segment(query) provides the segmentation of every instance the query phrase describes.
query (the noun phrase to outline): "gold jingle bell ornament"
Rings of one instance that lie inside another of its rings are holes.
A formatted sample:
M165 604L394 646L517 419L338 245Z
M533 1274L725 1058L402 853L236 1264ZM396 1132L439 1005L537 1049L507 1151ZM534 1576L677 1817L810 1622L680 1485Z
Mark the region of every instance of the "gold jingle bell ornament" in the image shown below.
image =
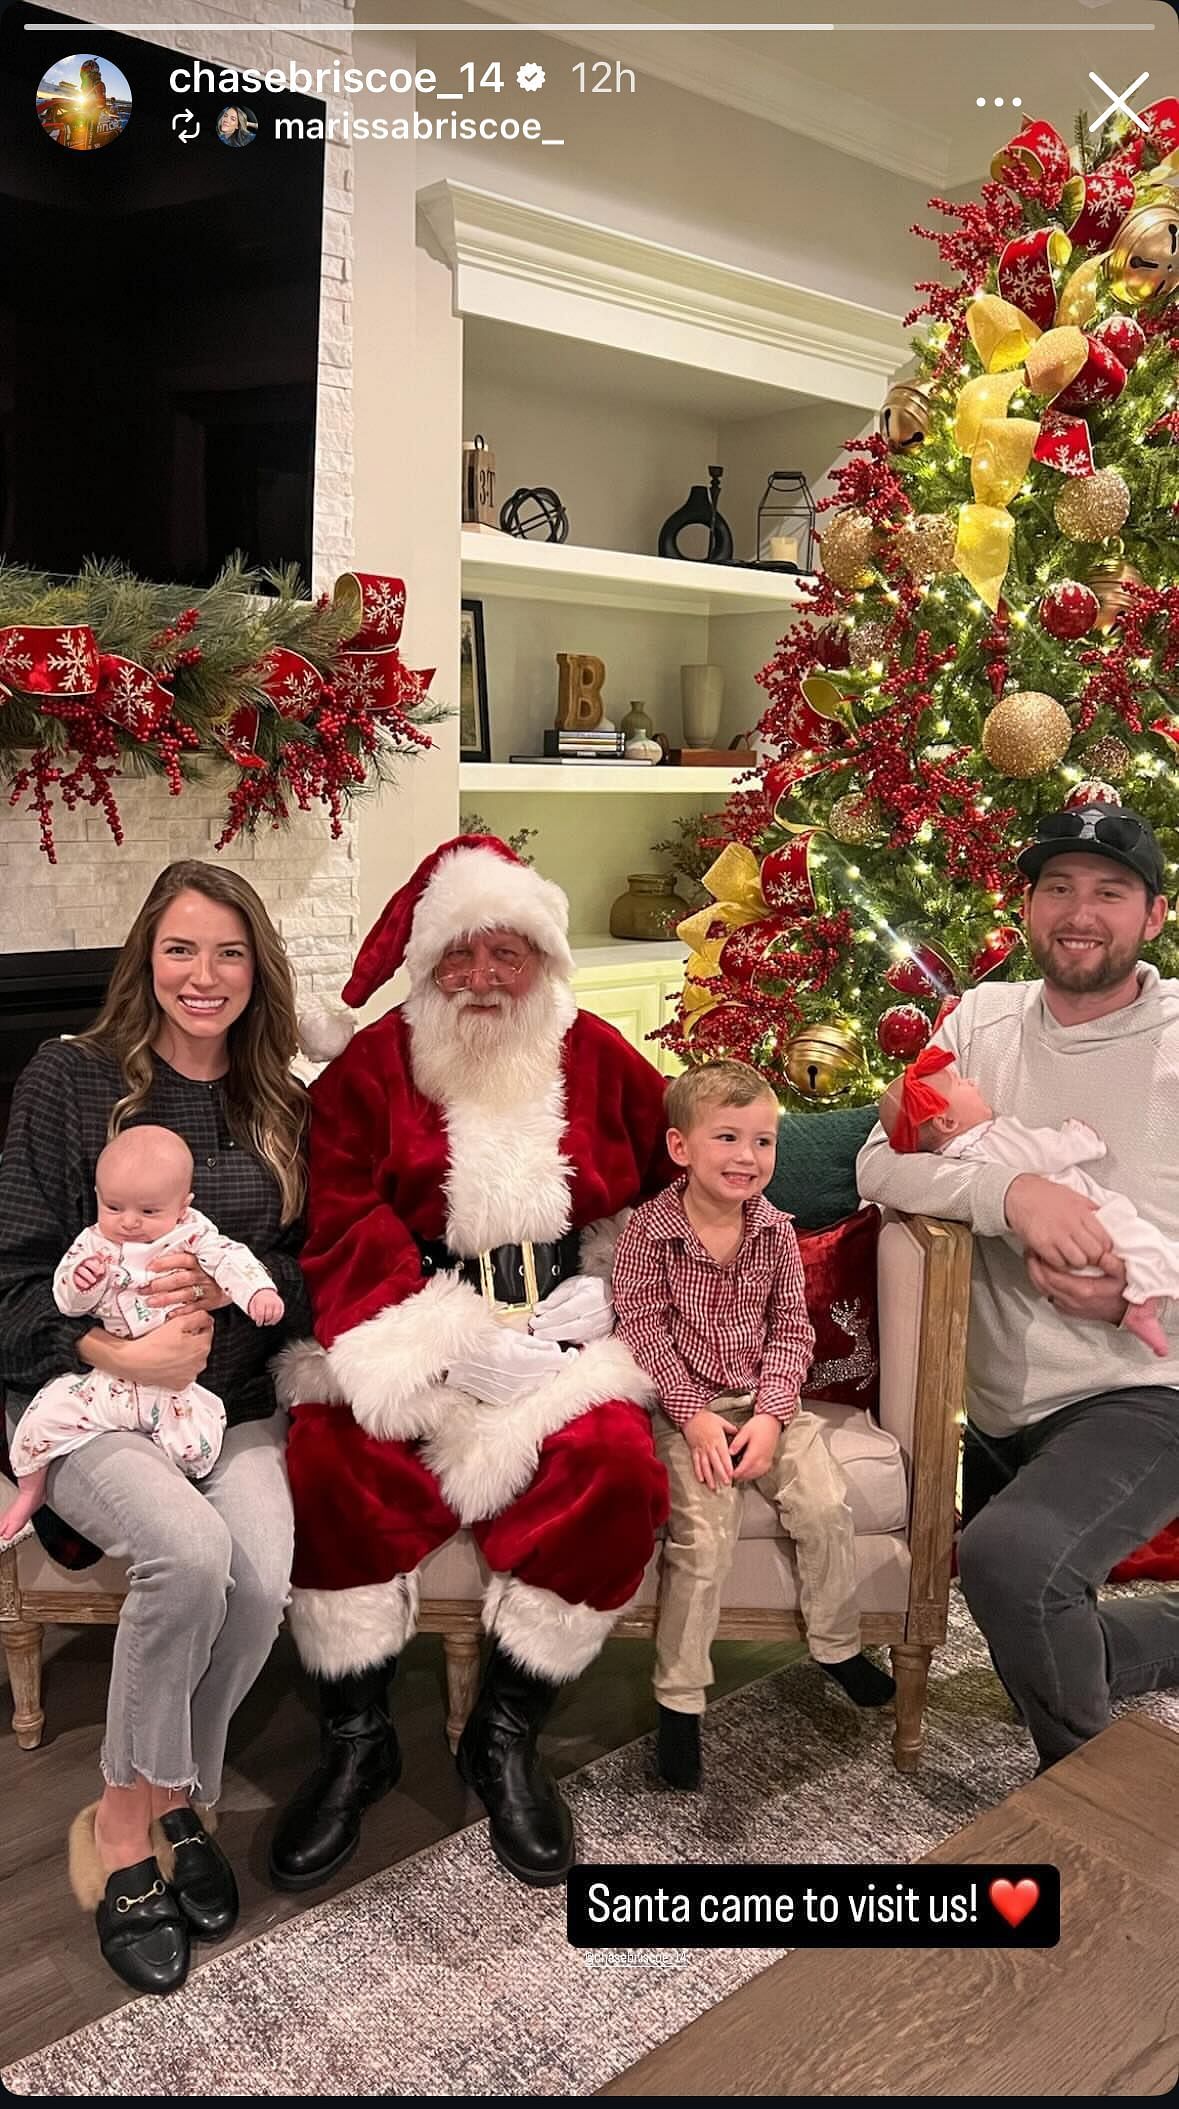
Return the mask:
M1130 509L1130 494L1124 479L1117 470L1106 468L1088 477L1070 478L1054 504L1054 517L1060 530L1072 539L1084 542L1100 542L1117 534L1127 519Z
M853 1086L861 1069L861 1050L857 1035L845 1024L833 1022L805 1027L790 1040L786 1056L786 1076L791 1086L804 1097L814 1100L825 1100L843 1095Z
M822 536L820 545L822 568L834 585L847 589L862 588L871 584L874 576L873 566L877 547L877 532L870 518L857 510L848 509L835 514Z
M885 832L883 811L878 801L862 794L846 794L833 802L828 817L829 831L836 840L846 845L863 845L882 840Z
M1146 583L1139 571L1118 554L1099 561L1086 570L1085 582L1097 596L1100 612L1093 625L1095 632L1107 634L1116 628L1129 607L1128 588Z
M928 513L916 515L904 521L896 530L894 545L907 571L917 581L952 571L957 535L957 524L950 514Z
M1023 690L1004 697L985 718L982 735L982 748L987 759L1001 775L1021 779L1039 777L1062 761L1072 740L1072 724L1062 704L1044 693Z
M898 382L890 386L878 416L878 428L892 454L912 453L923 444L929 428L931 409L929 398L924 389L914 383Z
M1127 307L1140 307L1160 296L1164 305L1179 288L1179 198L1167 191L1138 203L1123 222L1109 251L1106 268L1109 286L1114 298Z

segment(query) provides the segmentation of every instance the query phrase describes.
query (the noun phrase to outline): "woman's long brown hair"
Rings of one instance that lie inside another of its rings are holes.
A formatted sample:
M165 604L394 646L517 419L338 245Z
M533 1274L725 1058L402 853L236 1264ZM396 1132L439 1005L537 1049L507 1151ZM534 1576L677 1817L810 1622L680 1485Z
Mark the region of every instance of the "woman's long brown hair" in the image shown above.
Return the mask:
M164 911L183 891L194 891L240 914L249 930L255 979L247 1008L228 1030L229 1071L224 1081L226 1115L236 1142L254 1150L272 1170L281 1190L283 1223L293 1221L302 1206L305 1184L302 1138L306 1117L306 1096L289 1069L297 1044L293 975L282 942L254 888L234 871L186 859L167 866L154 883L129 932L113 971L104 1003L94 1024L77 1041L116 1060L130 1089L111 1111L108 1140L144 1105L153 1080L152 1044L158 1036L162 1014L155 996L151 960L157 930Z

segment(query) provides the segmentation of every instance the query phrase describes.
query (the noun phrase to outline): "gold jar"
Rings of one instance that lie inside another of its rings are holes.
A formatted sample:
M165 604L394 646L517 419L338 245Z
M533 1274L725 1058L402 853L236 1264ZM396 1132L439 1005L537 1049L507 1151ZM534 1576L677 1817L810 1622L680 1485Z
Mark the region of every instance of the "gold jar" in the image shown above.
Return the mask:
M610 934L615 938L647 941L672 937L687 912L687 903L675 891L671 879L665 874L640 873L628 876L627 891L618 897L611 907L609 922Z

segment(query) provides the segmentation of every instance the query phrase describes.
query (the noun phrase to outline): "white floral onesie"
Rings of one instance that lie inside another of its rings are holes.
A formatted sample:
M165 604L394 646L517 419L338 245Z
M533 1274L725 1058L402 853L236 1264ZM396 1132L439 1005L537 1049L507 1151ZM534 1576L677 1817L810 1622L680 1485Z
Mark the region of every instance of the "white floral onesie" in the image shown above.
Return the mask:
M222 1401L196 1382L178 1392L127 1381L97 1370L55 1378L37 1392L19 1421L10 1445L12 1467L19 1480L102 1433L125 1428L148 1433L190 1478L203 1478L217 1461L226 1423ZM157 1283L148 1264L158 1254L179 1250L193 1253L202 1267L243 1311L259 1291L276 1289L272 1279L248 1247L225 1238L205 1216L190 1207L172 1230L153 1242L117 1245L91 1225L74 1241L55 1271L53 1290L58 1309L70 1316L93 1315L115 1338L138 1338L167 1321L169 1309L148 1304L145 1293ZM105 1278L90 1291L74 1285L73 1272L83 1260L97 1256L111 1262Z

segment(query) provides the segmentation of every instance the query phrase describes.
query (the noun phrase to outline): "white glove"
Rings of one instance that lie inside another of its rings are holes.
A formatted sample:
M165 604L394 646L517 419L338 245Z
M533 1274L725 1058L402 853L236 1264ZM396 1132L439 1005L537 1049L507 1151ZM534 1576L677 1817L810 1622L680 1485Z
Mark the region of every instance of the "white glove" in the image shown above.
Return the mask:
M536 1339L580 1345L609 1336L614 1330L614 1307L607 1282L595 1277L580 1275L564 1281L538 1304L530 1323L530 1331Z
M447 1372L446 1383L489 1404L502 1405L533 1391L555 1375L567 1357L555 1341L533 1339L527 1334L504 1327L493 1342L464 1359L453 1362Z

